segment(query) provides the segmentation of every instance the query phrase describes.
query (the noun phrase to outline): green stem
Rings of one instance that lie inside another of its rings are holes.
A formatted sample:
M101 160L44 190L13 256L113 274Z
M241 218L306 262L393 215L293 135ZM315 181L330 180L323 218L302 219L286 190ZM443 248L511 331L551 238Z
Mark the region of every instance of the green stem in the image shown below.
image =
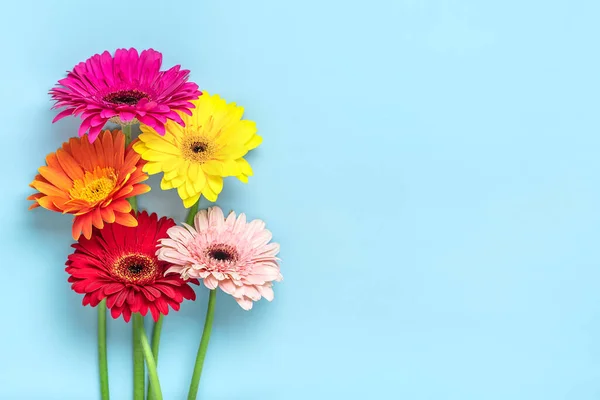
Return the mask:
M196 400L198 389L204 361L207 351L213 322L216 298L216 288L210 291L208 306L204 328L198 351L187 400Z
M126 148L132 141L132 125L122 125L122 131L125 136L126 141L125 144Z
M137 200L137 196L134 196L127 199L129 202L133 211L137 214L138 209Z
M101 396L101 400L109 400L110 396L109 393L108 370L107 356L106 333L106 299L103 299L98 305L98 345L99 367L99 372Z
M156 400L161 400L163 399L161 391L160 384L157 372L157 368L155 359L153 355L152 349L148 341L144 328L142 323L138 338L142 346L143 352L146 362L147 368L148 366L149 381L153 389L154 394Z
M134 400L144 400L145 390L145 378L144 357L141 340L140 341L143 329L143 318L140 313L135 313L132 317L133 334L132 338L133 342L133 374Z
M122 131L125 136L126 140L125 147L127 148L132 141L132 125L124 125L121 127ZM127 199L129 202L135 214L138 210L137 200L137 197L134 196Z
M158 321L154 325L153 333L152 338L152 352L156 365L158 362L158 358L160 338L163 322L163 314L160 314ZM151 379L149 379L148 392L148 399L152 400L156 400L156 395Z
M193 226L194 220L194 218L198 211L200 200L200 198L190 209L187 216L186 221L187 224Z

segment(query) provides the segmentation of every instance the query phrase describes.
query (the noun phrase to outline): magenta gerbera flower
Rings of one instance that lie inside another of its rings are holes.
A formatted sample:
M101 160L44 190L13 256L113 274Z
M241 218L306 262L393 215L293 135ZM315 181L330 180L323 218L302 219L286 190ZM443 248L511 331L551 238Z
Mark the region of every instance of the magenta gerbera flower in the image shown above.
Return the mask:
M188 81L190 70L180 70L180 64L161 72L162 54L152 49L144 50L139 54L135 48L116 50L114 57L107 51L93 56L84 62L80 63L49 92L56 102L52 109L66 108L54 118L53 122L70 115L80 116L83 121L79 129L79 136L83 136L88 131L90 143L94 141L108 120L123 125L127 125L140 122L152 128L162 135L165 131L165 122L170 119L185 127L184 123L177 111L191 115L191 109L195 107L190 101L196 99L202 94L197 84Z

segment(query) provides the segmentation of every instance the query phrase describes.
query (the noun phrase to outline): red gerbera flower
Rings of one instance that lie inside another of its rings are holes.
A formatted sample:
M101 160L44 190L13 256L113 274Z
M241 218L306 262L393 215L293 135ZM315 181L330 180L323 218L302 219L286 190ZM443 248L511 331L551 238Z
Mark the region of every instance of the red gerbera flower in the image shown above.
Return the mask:
M185 126L178 112L183 112L191 115L190 109L195 107L191 102L201 95L197 84L187 81L190 71L180 69L179 65L161 72L162 54L152 49L144 50L139 54L135 48L116 50L114 57L107 51L93 56L84 62L80 63L49 92L56 102L53 108L66 108L55 117L53 122L70 115L80 116L83 120L79 130L79 137L89 130L90 143L94 141L108 120L123 125L128 125L140 122L153 128L160 134L165 134L165 122L169 119Z
M164 217L159 219L155 213L149 215L144 211L137 215L138 227L127 227L116 224L107 224L102 230L94 229L91 239L80 238L73 246L76 251L68 257L66 272L70 274L69 280L74 291L84 295L83 304L95 307L101 300L106 298L107 307L111 310L112 317L116 319L122 314L125 321L129 321L132 313L140 313L145 316L149 309L155 322L161 314L167 315L170 307L177 311L184 299L195 300L195 293L187 283L199 284L194 280L183 281L178 275L163 276L165 272L172 264L158 260L155 254L159 239L167 238L167 230L176 225L172 219Z

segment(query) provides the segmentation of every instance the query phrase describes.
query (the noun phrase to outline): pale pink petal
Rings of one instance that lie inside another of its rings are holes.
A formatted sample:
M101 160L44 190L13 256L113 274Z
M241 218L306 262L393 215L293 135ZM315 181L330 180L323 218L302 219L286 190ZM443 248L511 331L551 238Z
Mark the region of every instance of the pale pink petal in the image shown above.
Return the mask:
M235 284L230 280L224 280L219 282L219 287L226 293L231 295L232 294L235 292L236 288Z
M205 285L208 289L214 289L218 286L219 282L213 275L208 275L203 281Z
M236 297L235 299L237 302L241 307L242 308L247 311L251 309L252 309L253 303L252 301L246 298L238 298Z
M270 284L266 284L262 286L256 286L262 297L264 298L268 301L272 301L274 298L274 292Z
M215 206L216 207L210 207L208 211L208 222L210 227L217 228L221 228L224 224L225 221L223 212L220 208Z
M203 232L207 230L209 225L208 222L208 214L207 210L200 210L196 215L194 219L194 224L198 232Z
M159 245L159 255L170 262L181 265L182 276L196 277L203 280L205 286L210 289L220 287L223 292L232 295L243 309L250 309L253 302L263 297L270 301L274 298L272 282L282 280L277 254L280 248L279 244L270 242L272 235L265 227L265 223L259 219L247 223L245 214L230 213L226 219L220 207L212 207L207 210L202 210L197 213L194 222L195 229L184 225L178 229L169 230L170 239L163 240Z

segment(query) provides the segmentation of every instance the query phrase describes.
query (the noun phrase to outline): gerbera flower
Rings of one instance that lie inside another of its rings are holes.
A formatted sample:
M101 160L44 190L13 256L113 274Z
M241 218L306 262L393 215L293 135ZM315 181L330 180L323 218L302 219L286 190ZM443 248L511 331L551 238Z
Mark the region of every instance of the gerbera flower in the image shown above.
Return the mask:
M206 93L192 103L196 106L191 116L181 115L185 123L184 128L170 121L166 125L166 133L162 138L152 126L141 125L141 134L134 148L147 163L144 167L144 171L150 174L165 172L160 186L164 190L176 188L184 204L188 208L198 201L202 194L213 203L223 188L223 177L234 176L246 183L253 173L249 164L243 157L248 151L257 147L262 141L262 137L256 134L256 124L252 121L242 120L243 108L232 103L228 104L217 95L210 95Z
M80 63L49 92L56 102L53 108L67 108L55 117L53 122L70 115L80 116L83 120L79 130L79 136L83 136L89 129L90 142L94 141L108 120L123 125L133 124L139 121L153 128L159 133L164 134L166 120L173 120L182 125L185 125L177 111L190 114L193 107L191 101L201 95L196 84L187 81L190 70L181 70L179 65L161 72L162 54L152 49L144 50L138 55L136 48L116 50L114 57L106 50L102 55L97 54L85 61Z
M177 311L184 299L195 300L195 293L189 285L178 276L164 276L165 271L170 267L168 263L158 260L155 254L158 240L167 237L166 231L175 225L174 220L164 217L158 219L155 213L149 215L144 211L137 215L138 225L134 227L126 227L114 224L108 225L103 229L95 229L91 239L82 238L73 245L75 252L68 257L66 272L70 274L68 282L72 283L72 288L76 293L84 294L83 305L96 306L101 300L106 298L106 303L114 319L122 315L125 321L129 321L132 313L140 313L145 316L149 309L154 320L158 320L160 314L168 315L169 307ZM199 284L195 279L191 283Z
M220 207L212 207L207 210L202 210L196 215L193 228L187 225L171 227L167 232L169 238L160 240L158 259L174 264L166 273L178 273L183 279L194 278L203 279L204 285L210 289L220 288L225 292L233 296L243 309L248 310L252 308L253 302L263 297L270 302L274 296L271 282L283 280L276 255L279 251L279 243L269 243L272 237L271 232L265 229L265 223L259 219L247 223L243 213L238 216L232 211L226 219Z
M142 182L149 178L142 170L143 161L131 146L125 149L125 135L119 130L105 130L100 140L91 145L87 136L82 138L72 138L54 153L49 154L46 158L46 165L38 169L39 174L29 186L40 192L27 197L35 202L30 209L40 206L50 210L75 215L72 230L73 239L77 240L82 232L88 240L92 234L92 226L102 230L104 223L115 223L127 226L136 226L138 221L130 214L131 206L126 199L149 191L150 187Z

